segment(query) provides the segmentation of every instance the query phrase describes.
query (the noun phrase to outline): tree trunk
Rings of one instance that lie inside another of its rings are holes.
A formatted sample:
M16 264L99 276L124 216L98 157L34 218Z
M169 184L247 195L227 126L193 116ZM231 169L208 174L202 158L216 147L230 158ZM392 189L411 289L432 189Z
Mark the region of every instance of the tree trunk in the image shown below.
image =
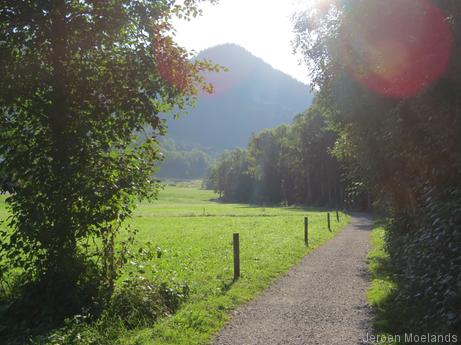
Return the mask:
M66 70L67 50L67 33L66 22L67 6L64 0L56 1L54 6L50 13L52 20L51 50L53 67L52 84L53 100L48 114L50 134L53 138L51 147L53 184L50 189L50 198L53 202L50 218L50 234L44 244L48 251L48 274L53 286L59 287L60 283L68 288L77 283L80 268L76 254L76 246L75 230L72 225L71 207L72 203L71 197L72 189L70 182L70 151L68 135L69 106L67 100L68 79Z

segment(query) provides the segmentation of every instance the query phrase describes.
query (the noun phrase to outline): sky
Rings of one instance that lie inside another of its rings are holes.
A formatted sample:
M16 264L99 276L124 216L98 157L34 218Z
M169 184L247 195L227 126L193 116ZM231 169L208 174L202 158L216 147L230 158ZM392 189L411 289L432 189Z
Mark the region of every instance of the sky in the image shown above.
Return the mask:
M299 65L300 57L293 55L291 43L294 37L290 20L290 15L296 10L302 8L302 3L310 0L221 0L215 5L206 4L202 5L203 15L188 22L183 20L176 20L175 24L176 30L176 40L178 44L197 53L209 47L225 43L234 43L243 47L256 56L261 58L275 68L307 84L308 80L306 66Z

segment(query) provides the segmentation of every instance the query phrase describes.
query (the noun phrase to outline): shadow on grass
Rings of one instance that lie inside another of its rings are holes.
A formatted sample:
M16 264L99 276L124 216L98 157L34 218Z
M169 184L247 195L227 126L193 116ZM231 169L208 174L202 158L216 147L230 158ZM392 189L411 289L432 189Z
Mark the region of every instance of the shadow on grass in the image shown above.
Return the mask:
M241 208L256 209L280 209L280 208L292 211L307 212L331 212L333 213L337 210L346 213L348 212L339 208L320 206L316 206L300 204L292 204L288 205L279 203L253 203L233 201L227 201L217 198L213 199L210 199L207 201L212 202L219 204L228 205L237 205Z
M47 335L52 331L64 325L63 320L79 313L82 308L82 304L74 298L72 298L73 290L62 288L63 293L49 292L44 284L37 284L29 283L22 286L17 286L18 292L13 296L4 296L0 301L0 344L9 344L13 345L26 344L36 344L30 339Z
M238 283L238 279L234 279L227 281L223 281L222 283L221 292L224 294L228 292L237 281Z

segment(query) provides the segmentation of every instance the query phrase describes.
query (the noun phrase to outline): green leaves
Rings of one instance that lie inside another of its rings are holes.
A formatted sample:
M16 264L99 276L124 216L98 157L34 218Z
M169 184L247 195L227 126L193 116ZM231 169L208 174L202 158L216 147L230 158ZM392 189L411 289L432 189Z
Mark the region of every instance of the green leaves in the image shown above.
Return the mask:
M153 177L156 162L160 157L157 138L165 133L165 125L158 113L181 108L192 101L200 88L210 89L198 72L217 69L208 61L191 62L189 53L173 42L171 20L173 16L193 17L199 13L198 1L177 2L166 0L151 1L139 0L97 1L60 0L52 2L4 1L0 6L0 170L2 191L10 191L9 203L13 217L10 235L3 239L9 245L0 247L12 266L30 270L30 277L48 282L44 285L57 295L64 289L71 293L78 290L94 276L92 281L109 281L104 287L111 290L116 274L114 238L125 220L131 216L135 198L155 198L157 185ZM87 255L89 245L81 245L92 237L96 245L102 245L98 258ZM152 129L143 136L138 135L145 128Z
M341 188L339 164L329 153L334 144L336 135L328 129L321 110L316 104L304 113L297 116L291 125L284 125L271 129L264 130L252 136L247 150L237 149L233 151L224 153L210 173L206 184L222 194L223 200L280 203L291 204L296 203L337 206L340 201Z

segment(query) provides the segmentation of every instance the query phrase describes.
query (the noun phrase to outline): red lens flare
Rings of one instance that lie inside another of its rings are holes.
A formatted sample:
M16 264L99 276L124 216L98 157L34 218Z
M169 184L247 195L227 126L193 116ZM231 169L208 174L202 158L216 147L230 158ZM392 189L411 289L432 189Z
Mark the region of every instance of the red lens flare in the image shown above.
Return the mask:
M160 76L174 88L181 92L185 92L192 89L192 84L190 78L190 65L187 58L181 50L174 45L172 39L167 36L165 37L158 34L154 41L153 53Z
M394 0L390 1L373 1L363 2L350 8L344 21L342 43L340 52L345 62L345 67L353 76L357 80L371 90L379 94L399 99L414 95L436 81L445 72L451 56L453 35L445 14L438 8L426 0L411 0L401 1Z

